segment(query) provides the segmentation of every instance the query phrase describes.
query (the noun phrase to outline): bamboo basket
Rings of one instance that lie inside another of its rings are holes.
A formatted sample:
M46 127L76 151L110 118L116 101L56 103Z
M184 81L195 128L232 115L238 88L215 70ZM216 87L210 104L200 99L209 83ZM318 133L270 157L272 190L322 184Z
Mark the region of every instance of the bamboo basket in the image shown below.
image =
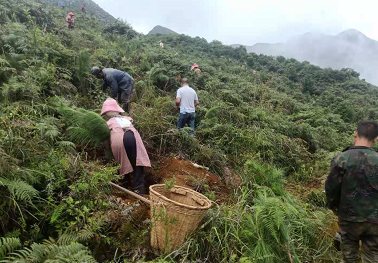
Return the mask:
M162 252L168 253L177 248L183 244L187 235L195 231L207 210L211 207L211 201L203 195L189 188L179 186L175 186L169 190L166 189L164 184L150 185L151 215L152 219L151 240L151 247Z

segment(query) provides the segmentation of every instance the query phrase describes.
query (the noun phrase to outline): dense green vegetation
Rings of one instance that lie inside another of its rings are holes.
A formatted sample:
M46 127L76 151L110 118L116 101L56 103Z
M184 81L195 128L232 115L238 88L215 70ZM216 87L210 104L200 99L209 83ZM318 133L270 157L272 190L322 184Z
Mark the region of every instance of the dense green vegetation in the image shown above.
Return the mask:
M338 262L339 255L333 247L329 227L335 219L332 214L324 209L324 192L305 185L323 179L332 157L351 142L351 134L357 122L366 119L377 119L377 88L359 79L359 74L350 69L336 70L319 68L308 63L247 53L245 49L228 47L217 41L209 43L204 39L182 35L156 36L142 36L122 21L107 26L93 16L77 15L75 30L66 30L64 20L67 10L26 0L16 1L0 0L0 149L0 246L0 260L7 262L96 262L146 262L152 260L164 262ZM220 176L224 177L224 167L228 167L243 177L243 185L234 191L228 204L215 204L206 217L200 229L179 249L168 255L153 256L149 247L149 223L139 220L111 202L108 182L117 179L117 166L109 160L100 141L108 136L105 128L95 132L76 125L84 115L95 122L106 95L98 89L99 83L88 71L93 64L116 68L129 72L136 80L132 116L153 160L158 157L179 155L208 167ZM201 104L198 108L196 137L174 132L177 114L173 100L179 84L174 79L179 74L188 78L198 93ZM194 61L200 65L202 74L195 74L189 70ZM296 184L295 195L287 190L286 183ZM160 49L159 40L164 41L164 49Z

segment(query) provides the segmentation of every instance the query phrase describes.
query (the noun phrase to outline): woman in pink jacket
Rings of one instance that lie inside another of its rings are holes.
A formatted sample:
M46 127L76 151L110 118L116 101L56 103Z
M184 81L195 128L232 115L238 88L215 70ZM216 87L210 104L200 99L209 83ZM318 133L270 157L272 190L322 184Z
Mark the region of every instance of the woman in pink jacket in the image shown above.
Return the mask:
M67 15L66 19L67 27L70 28L74 28L75 24L75 20L73 12L71 12Z
M145 187L143 167L151 167L150 161L142 140L138 132L134 127L132 123L133 119L129 117L120 115L125 111L117 104L117 101L109 97L104 103L102 107L101 115L105 115L110 118L107 122L110 132L111 147L113 155L117 163L121 165L120 171L120 175L124 177L125 184L130 181L130 173L134 172L134 183L133 187L139 194L145 194Z

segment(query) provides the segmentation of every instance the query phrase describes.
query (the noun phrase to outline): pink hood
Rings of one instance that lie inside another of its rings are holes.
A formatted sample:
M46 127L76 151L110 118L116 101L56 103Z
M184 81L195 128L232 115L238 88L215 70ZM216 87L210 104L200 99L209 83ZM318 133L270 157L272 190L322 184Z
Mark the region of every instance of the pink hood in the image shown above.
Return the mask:
M67 15L70 16L74 16L74 14L75 13L71 12Z
M194 68L198 68L199 67L197 63L194 63L192 67L191 68L192 71Z
M111 98L108 98L103 104L101 112L101 116L102 115L110 111L123 113L125 111L118 105L117 101Z

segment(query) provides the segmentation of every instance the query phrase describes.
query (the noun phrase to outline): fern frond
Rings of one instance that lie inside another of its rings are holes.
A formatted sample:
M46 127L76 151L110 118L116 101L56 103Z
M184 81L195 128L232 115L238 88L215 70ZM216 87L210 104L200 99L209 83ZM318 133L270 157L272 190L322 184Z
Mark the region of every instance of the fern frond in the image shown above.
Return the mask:
M210 119L216 117L218 112L219 112L220 108L220 106L216 106L212 108L207 111L205 115L205 119Z
M0 57L0 65L3 66L10 66L9 62L7 60Z
M0 72L5 72L9 71L13 73L17 72L16 71L16 69L11 67L10 63L5 59L1 57L0 58Z
M61 147L59 148L64 149L69 152L71 151L75 151L76 146L73 142L69 141L61 141L57 142L58 147Z
M69 139L73 142L79 145L83 145L89 143L95 147L100 145L106 140L110 137L110 132L104 119L99 115L94 112L88 110L82 109L73 109L63 105L58 108L58 111L62 116L66 123L68 127L67 132Z
M13 197L15 200L22 201L28 201L30 202L31 200L39 195L39 192L32 186L23 181L17 180L9 180L5 178L1 177L0 178L0 185L5 186L7 187L10 193Z
M17 167L17 165L19 162L19 160L13 157L8 154L1 148L0 149L0 167L1 167L0 171L0 175L5 174L6 174L12 170Z
M65 208L66 208L66 204L64 203L60 205L55 208L52 214L50 221L50 223L54 223L60 216Z
M63 245L68 245L74 242L85 242L89 240L94 237L94 232L90 230L84 228L79 231L80 232L68 231L60 236L58 240L58 244Z
M80 242L84 242L89 240L93 238L94 236L94 232L90 230L86 229L82 229L82 231L81 229L77 235L77 241Z
M21 247L21 243L19 239L17 238L0 238L0 259L4 259L4 258L15 250Z
M59 252L55 257L58 261L56 262L70 262L74 263L89 262L94 263L96 262L94 258L90 255L88 249L84 246L80 244L76 243L77 244L73 244L65 246L60 247Z
M55 118L49 117L50 118L46 118L41 122L36 125L41 134L42 137L44 138L48 138L52 140L58 136L59 134L59 130L57 126L53 123L57 121L56 120Z
M90 252L84 245L77 243L73 243L69 245L65 245L61 246L56 243L53 239L43 241L41 244L33 243L29 248L25 248L16 252L12 253L10 257L6 260L1 261L4 262L11 263L30 263L28 262L39 263L80 263L87 262L92 263L96 263L96 261L90 253Z

